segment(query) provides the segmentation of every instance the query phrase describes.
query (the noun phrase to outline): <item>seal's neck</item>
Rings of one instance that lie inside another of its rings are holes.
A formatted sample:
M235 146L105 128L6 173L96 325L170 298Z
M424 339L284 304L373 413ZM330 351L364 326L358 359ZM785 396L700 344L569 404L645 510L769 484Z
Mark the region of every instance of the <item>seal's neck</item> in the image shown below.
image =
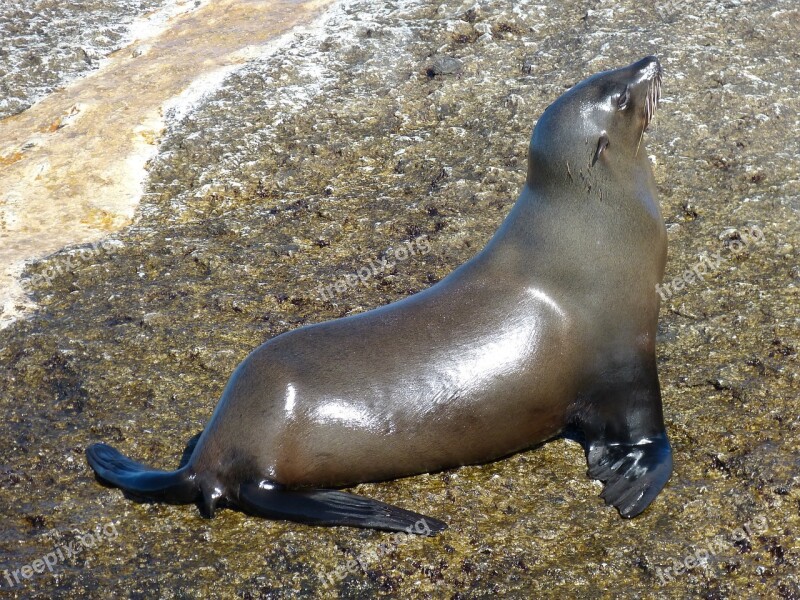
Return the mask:
M615 198L617 202L625 202L631 209L643 202L651 205L655 196L652 172L643 143L635 155L617 149L613 155L608 155L597 161L592 160L594 152L589 142L583 147L560 159L552 155L544 155L533 148L529 148L528 168L525 187L534 192L539 192L538 197L554 202L603 202Z

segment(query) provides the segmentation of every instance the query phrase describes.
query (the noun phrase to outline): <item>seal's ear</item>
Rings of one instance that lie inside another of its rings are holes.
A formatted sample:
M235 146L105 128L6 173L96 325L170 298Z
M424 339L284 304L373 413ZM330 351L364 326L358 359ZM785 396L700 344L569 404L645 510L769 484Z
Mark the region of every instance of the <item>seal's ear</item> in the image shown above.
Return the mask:
M608 147L609 143L609 139L605 131L603 131L600 137L599 136L597 147L591 163L593 167L597 161L602 153Z

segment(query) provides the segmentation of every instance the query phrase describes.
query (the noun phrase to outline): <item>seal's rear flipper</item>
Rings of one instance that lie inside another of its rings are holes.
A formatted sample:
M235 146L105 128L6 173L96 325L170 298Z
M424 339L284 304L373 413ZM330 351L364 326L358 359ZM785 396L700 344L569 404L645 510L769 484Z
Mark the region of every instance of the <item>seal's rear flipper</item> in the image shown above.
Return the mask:
M187 443L182 454L180 461L179 468L185 467L188 463L202 435L203 431L200 431L191 438Z
M605 482L605 489L601 495L608 504L614 505L623 517L630 518L637 516L651 503L666 483L672 473L672 452L665 434L650 438L646 438L634 443L592 443L588 445L587 459L589 467L588 476Z
M447 528L444 522L361 496L340 491L323 489L295 490L288 490L269 484L248 483L240 485L237 505L246 512L265 518L287 520L316 525L347 526L404 532L423 535L432 535Z
M199 490L186 467L170 472L155 470L129 459L112 447L98 442L88 447L86 451L87 461L100 479L116 486L138 498L158 500L173 503L185 503L194 502L199 496Z

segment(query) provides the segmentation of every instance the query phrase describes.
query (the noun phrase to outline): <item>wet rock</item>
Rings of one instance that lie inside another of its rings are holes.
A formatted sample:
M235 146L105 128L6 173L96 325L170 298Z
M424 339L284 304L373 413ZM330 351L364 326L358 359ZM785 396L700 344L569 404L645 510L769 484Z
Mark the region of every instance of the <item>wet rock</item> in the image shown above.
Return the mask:
M98 64L97 57L107 55L121 47L133 19L166 5L165 0L96 0L88 3L68 3L44 1L37 3L35 11L25 10L24 3L13 1L0 3L0 36L4 46L0 63L0 118L25 110L36 100L72 78L84 74Z
M118 245L94 260L65 266L71 255L65 251L32 266L29 274L50 273L31 286L42 308L35 317L0 332L0 417L6 443L0 445L0 499L6 528L0 539L0 586L19 597L100 598L108 588L132 597L550 597L595 598L601 590L623 590L632 597L792 597L797 591L800 476L797 348L798 159L793 125L800 107L792 74L794 5L788 2L674 5L666 20L644 5L627 0L598 8L585 22L586 3L491 2L470 13L470 3L405 2L398 8L360 1L348 2L324 27L243 68L182 121L169 124L134 226L119 233ZM602 486L587 479L584 452L573 440L561 439L488 465L356 487L355 491L444 519L452 526L444 535L394 544L389 534L264 521L222 509L213 520L200 519L194 506L140 505L97 483L82 458L86 444L104 439L147 464L174 469L189 439L205 425L232 369L259 343L295 327L366 310L406 296L439 280L478 251L502 222L524 181L529 130L547 105L567 88L593 72L627 63L647 53L657 53L665 67L663 102L645 138L670 233L665 281L683 276L704 255L719 254L725 262L663 299L656 348L667 426L675 451L675 474L650 509L634 521L624 521L598 497ZM59 544L30 522L37 517L64 537L113 522L120 534L20 586L9 588L2 575L49 553ZM419 235L427 236L431 249L324 300L318 292ZM456 40L452 20L469 26L492 23L492 44ZM461 71L426 77L433 56L459 57ZM735 259L734 246L756 224L764 238ZM532 30L527 34L495 30L504 21Z
M463 62L456 58L444 55L437 55L432 58L426 71L429 77L434 77L440 75L450 75L460 73L463 69Z

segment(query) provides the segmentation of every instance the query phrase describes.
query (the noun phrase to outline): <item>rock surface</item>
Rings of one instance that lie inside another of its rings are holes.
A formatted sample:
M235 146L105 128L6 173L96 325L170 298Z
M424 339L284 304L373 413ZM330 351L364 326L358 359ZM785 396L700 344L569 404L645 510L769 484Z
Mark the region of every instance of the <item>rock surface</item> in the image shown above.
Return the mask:
M142 17L160 8L170 0L92 0L80 2L65 2L58 0L4 0L0 8L0 38L3 42L0 48L0 118L25 110L37 99L50 92L66 81L98 67L101 60L124 45L130 38L131 24L141 24ZM174 5L183 3L187 0L171 0Z
M129 598L343 598L620 597L800 597L800 456L797 222L800 205L797 64L798 8L789 0L646 4L629 1L549 3L501 0L490 3L352 2L331 12L322 33L303 34L272 58L251 62L194 112L173 123L150 170L151 180L134 225L96 247L70 248L31 267L39 314L0 332L0 408L4 441L0 448L0 504L4 509L0 586L9 598L105 598L109 589ZM232 369L256 344L291 328L376 307L427 287L477 252L507 214L524 179L527 141L536 117L567 87L597 71L626 64L655 53L665 67L663 102L647 137L669 232L669 254L657 352L668 427L675 451L675 475L643 516L627 522L601 503L578 444L562 439L494 464L358 487L358 492L444 519L451 529L435 538L394 539L391 535L343 528L323 529L259 520L229 510L203 521L194 507L136 503L96 483L82 453L91 441L106 440L145 463L172 469L187 439L204 427ZM424 234L432 248L325 300L319 290ZM461 72L429 77L430 60L440 54L462 62ZM37 561L70 545L81 551L36 574ZM709 266L701 279L683 274L704 261Z

